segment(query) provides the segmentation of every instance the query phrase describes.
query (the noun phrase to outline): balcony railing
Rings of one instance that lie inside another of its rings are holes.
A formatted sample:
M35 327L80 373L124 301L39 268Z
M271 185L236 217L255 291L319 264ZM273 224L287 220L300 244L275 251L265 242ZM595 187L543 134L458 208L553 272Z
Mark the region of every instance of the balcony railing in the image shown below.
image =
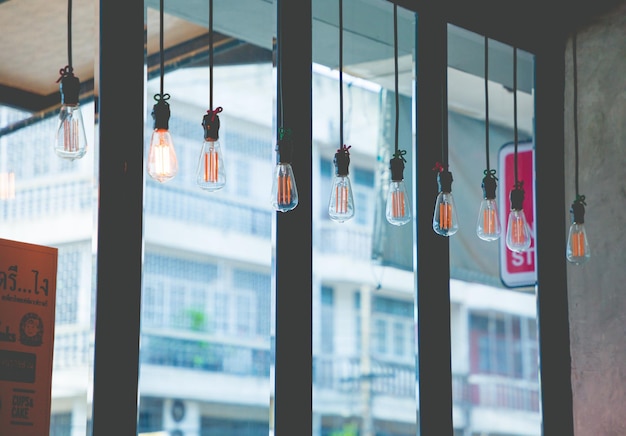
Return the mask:
M244 376L269 377L270 371L270 349L257 348L205 341L150 335L143 335L140 357L141 364L146 364L186 368Z
M339 227L334 223L330 222L326 222L319 226L319 236L315 243L316 248L319 253L334 254L342 253L354 259L366 260L371 259L372 243L372 234L371 229L364 227Z
M417 374L414 366L385 362L373 359L370 366L371 370L364 374L359 358L344 358L322 357L316 356L313 360L313 375L314 385L318 388L346 392L359 391L362 381L370 381L373 394L415 398L416 393ZM484 407L531 412L539 412L539 383L531 381L487 375L460 375L453 375L452 383L453 393L453 400L456 405L466 407Z
M514 410L532 412L540 412L539 382L484 374L473 374L471 375L454 375L453 380L453 400L457 403L469 406Z

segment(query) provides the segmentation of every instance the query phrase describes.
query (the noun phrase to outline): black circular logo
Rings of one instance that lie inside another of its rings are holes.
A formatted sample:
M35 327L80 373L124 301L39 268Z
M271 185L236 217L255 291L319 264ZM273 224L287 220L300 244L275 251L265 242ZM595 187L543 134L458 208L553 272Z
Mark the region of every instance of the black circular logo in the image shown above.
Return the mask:
M29 346L41 346L43 335L43 323L41 317L35 313L27 313L22 318L20 322L20 343Z

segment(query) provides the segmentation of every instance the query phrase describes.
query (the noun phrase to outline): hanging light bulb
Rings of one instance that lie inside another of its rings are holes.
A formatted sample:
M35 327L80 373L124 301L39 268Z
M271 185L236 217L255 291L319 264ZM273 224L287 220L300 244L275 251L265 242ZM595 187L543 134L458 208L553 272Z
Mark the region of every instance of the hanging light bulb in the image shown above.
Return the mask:
M401 226L407 223L411 220L411 213L409 200L405 184L403 175L406 150L398 150L390 161L391 179L387 195L386 208L386 219L391 225Z
M514 252L524 252L530 247L532 238L531 232L523 210L524 192L522 188L522 182L518 182L510 194L510 198L511 206L508 219L506 237L506 244L509 249Z
M292 148L291 133L290 129L279 128L279 140L277 145L278 161L274 169L271 193L271 203L276 211L285 212L292 210L298 205L298 194L294 175L290 160Z
M149 175L155 180L162 183L170 180L174 178L178 171L178 162L169 128L170 108L167 102L171 96L168 94L164 93L164 75L165 71L164 64L164 0L160 0L160 69L160 93L153 96L156 103L153 107L152 115L154 122L154 129L151 138L148 156L147 169Z
M579 170L578 135L577 96L577 66L576 33L574 33L572 40L573 64L573 80L574 88L573 92L574 106L574 134L575 156L575 180L576 198L572 204L570 209L571 223L569 230L567 242L566 255L567 260L572 263L578 265L585 263L590 257L591 253L589 247L584 223L585 205L585 195L579 195L579 178L578 174Z
M87 139L79 102L80 83L78 78L74 75L70 66L67 66L59 71L61 75L58 81L60 81L61 107L59 114L55 138L55 144L54 148L57 155L68 160L73 160L81 158L86 154L87 148Z
M348 150L352 147L343 144L337 151L334 158L335 174L332 185L328 208L329 215L332 220L341 223L351 219L354 215L354 207L353 194L349 174L349 167L350 159Z
M578 265L584 263L589 259L591 254L590 251L584 224L585 204L585 196L577 196L576 200L572 203L570 211L571 217L571 224L568 235L566 255L568 261Z
M226 175L221 146L219 140L219 134L220 122L218 114L223 111L221 106L215 109L209 109L203 118L202 125L204 128L204 140L197 166L196 175L196 183L203 189L212 192L223 188L226 182ZM210 73L209 88L209 107L213 108L213 0L209 0L209 69Z
M68 0L67 40L68 63L65 67L60 69L60 77L56 82L60 82L61 108L59 113L54 145L55 153L62 158L70 160L80 159L86 154L87 148L87 139L79 103L80 83L79 79L73 74L72 51L72 0Z
M510 210L507 222L506 240L506 244L509 249L514 252L523 252L530 248L532 237L523 209L523 203L525 194L523 188L523 182L518 179L518 139L517 116L517 48L514 46L513 55L513 81L514 87L513 91L514 109L514 178L515 182L514 187L510 193Z
M157 94L153 97L157 102L153 107L152 115L154 120L154 129L151 137L147 167L148 173L152 178L161 183L166 182L174 178L178 171L178 162L169 128L170 109L168 104L169 94Z
M486 164L487 168L484 171L484 177L482 181L483 198L480 205L477 222L476 231L478 237L483 240L488 241L498 240L501 234L501 229L497 203L495 199L496 195L497 179L495 176L496 170L490 168L489 149L489 95L488 91L489 85L488 73L489 69L488 57L489 49L487 36L485 36L484 53L484 79L485 101L485 148Z
M206 115L203 118L202 124L204 128L204 141L197 166L196 177L196 183L203 189L209 191L215 191L223 188L226 182L226 177L225 170L219 138L219 132L220 122L218 113L222 112L222 107L219 107L214 110L208 110Z
M386 218L389 223L396 226L403 226L411 220L411 209L403 174L406 160L404 156L407 150L399 150L398 146L399 140L399 102L398 79L398 45L397 22L397 5L393 4L394 32L394 74L395 96L395 149L394 154L390 162L391 178L387 194L386 207Z
M11 200L15 199L15 173L11 171L9 172L0 172L0 200Z
M458 221L456 209L451 191L451 187L453 179L452 173L446 170L438 161L436 165L438 188L439 192L436 199L433 217L433 222L432 226L434 231L438 234L444 236L450 236L456 233L458 229Z
M497 183L496 184L495 170L485 170L485 176L482 181L483 197L480 206L478 216L476 231L479 238L486 241L493 241L499 239L501 233L501 229L497 203L495 199Z

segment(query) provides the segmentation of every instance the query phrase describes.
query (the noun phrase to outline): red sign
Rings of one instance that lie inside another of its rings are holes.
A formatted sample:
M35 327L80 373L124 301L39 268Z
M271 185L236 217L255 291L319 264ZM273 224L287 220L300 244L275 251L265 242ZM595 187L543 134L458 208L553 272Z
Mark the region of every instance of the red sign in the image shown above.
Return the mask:
M510 209L510 193L515 185L515 143L508 143L501 147L499 154L498 189L498 198L502 228L502 235L500 239L500 273L503 284L509 287L534 286L537 280L536 267L535 232L534 224L535 208L535 196L534 177L535 173L534 160L534 144L530 142L523 142L517 144L517 180L523 183L523 187L525 194L523 208L526 219L531 230L532 240L530 248L524 252L512 252L506 245L506 231Z
M53 357L57 263L57 249L48 247L0 239L0 436L40 436L49 434L51 395L52 361Z

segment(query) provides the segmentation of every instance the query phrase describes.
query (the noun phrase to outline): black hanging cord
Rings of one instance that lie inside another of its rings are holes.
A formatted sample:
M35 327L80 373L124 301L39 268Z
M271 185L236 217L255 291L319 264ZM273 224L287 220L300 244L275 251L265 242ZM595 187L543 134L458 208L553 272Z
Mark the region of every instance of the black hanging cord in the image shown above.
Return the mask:
M72 56L72 0L68 0L68 5L67 26L67 30L68 38L67 42L68 46L68 65L70 73L73 69Z
M448 101L447 78L447 67L446 63L442 62L443 71L441 76L447 79L443 81L442 88L442 133L441 156L441 161L443 170L447 172L448 166L446 149L448 142Z
M395 124L395 153L390 161L391 177L391 181L400 181L404 178L403 174L404 168L406 150L399 150L398 146L399 118L399 104L398 81L398 48L397 25L397 6L394 2L394 65L395 95L395 117L396 115Z
M485 104L485 145L486 167L484 171L484 177L482 181L483 197L487 199L494 199L497 186L496 170L490 168L490 161L489 138L490 134L489 111L489 40L486 35L484 38L484 82Z
M213 48L213 0L209 0L209 70L210 74L209 85L209 107L212 111L213 107L213 55L214 57Z
M398 74L398 42L397 19L397 5L395 2L393 6L394 8L394 68L395 76L394 74L395 86L395 155L398 155L399 141L398 137L399 135L399 97Z
M170 111L168 102L170 95L164 93L164 41L163 43L164 37L164 0L160 0L160 18L159 41L160 47L159 51L160 59L160 93L153 96L156 103L153 107L152 115L154 120L154 128L163 129L169 129L169 123Z
M517 49L518 48L514 47L513 62L513 74L514 82L513 87L514 109L514 164L515 186L519 187L520 183L518 179L518 141L517 108Z
M577 60L576 37L576 33L574 33L572 40L573 62L573 97L574 113L573 117L574 123L575 164L575 199L572 204L570 210L572 221L580 224L584 223L585 206L586 204L584 195L580 195L579 190L579 152L578 129L578 118L577 114L578 110L577 95L578 86L577 85Z
M73 73L72 50L72 0L68 0L67 21L67 46L68 62L66 66L59 71L60 76L56 82L61 82L61 93L63 101L69 103L78 103L79 83L78 78L75 77Z
M573 48L573 82L574 88L573 93L574 115L573 119L574 121L574 133L575 155L575 191L577 200L580 197L579 192L579 178L578 169L579 165L578 140L578 121L577 110L578 106L577 101L577 60L576 37L576 33L574 33L573 38L572 44Z
M343 120L343 0L339 0L339 86L340 98L339 96L340 104L340 145L344 145Z
M277 89L278 111L279 125L282 129L284 122L283 110L282 83L282 32L280 28L278 30L278 38L276 52L276 60L275 60L277 68L277 80L278 84ZM281 8L278 8L280 14Z
M164 19L164 0L160 0L160 36L159 34L160 49L159 53L160 55L160 93L161 99L164 95L164 47L163 36L164 30L163 32L164 27L163 23Z
M488 66L489 64L488 59L488 38L489 37L485 36L484 53L484 79L485 101L485 139L486 167L486 175L491 173L490 168L489 136L489 103L488 80Z
M282 69L283 45L283 32L278 28L276 47L276 54L277 82L277 108L278 126L276 150L277 152L277 158L279 163L291 163L293 155L293 136L292 129L284 127L283 93ZM278 13L281 14L281 8L278 8ZM281 21L280 15L277 21Z

